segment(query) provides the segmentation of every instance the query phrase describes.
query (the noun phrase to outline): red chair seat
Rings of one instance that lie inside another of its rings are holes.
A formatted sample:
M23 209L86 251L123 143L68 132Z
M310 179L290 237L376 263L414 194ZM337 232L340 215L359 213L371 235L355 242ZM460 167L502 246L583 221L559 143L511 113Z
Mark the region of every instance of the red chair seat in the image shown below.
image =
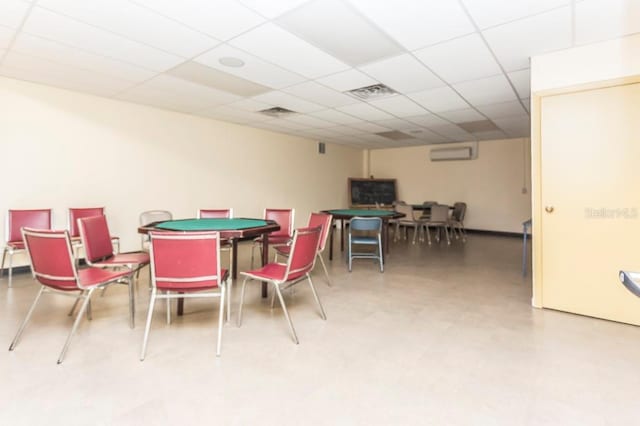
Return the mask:
M14 250L23 250L25 249L25 245L24 242L20 241L17 241L13 242L9 242L8 241L7 246Z
M285 256L289 256L291 251L291 247L290 245L287 245L283 246L279 246L275 248L275 249L277 253Z
M102 284L105 282L110 282L127 276L132 273L129 271L117 271L95 268L86 268L78 271L79 280L83 287L91 287Z

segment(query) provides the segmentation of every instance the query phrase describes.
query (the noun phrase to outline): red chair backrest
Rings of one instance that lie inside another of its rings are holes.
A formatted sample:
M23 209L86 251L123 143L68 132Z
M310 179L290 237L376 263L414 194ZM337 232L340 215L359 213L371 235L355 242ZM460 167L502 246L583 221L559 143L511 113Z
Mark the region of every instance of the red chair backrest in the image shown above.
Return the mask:
M321 227L315 227L313 228L300 228L295 231L291 248L291 253L288 259L287 268L285 279L287 281L293 280L298 278L312 270L315 262L321 231Z
M69 208L69 214L68 218L69 222L69 231L71 237L79 237L79 231L77 221L80 218L99 216L104 215L104 207L95 207L93 208Z
M105 215L80 218L78 220L78 225L85 252L86 259L90 262L94 262L106 259L113 256L113 246Z
M265 220L272 220L276 222L280 225L280 230L270 233L268 237L286 237L291 238L293 229L294 217L294 209L272 209L266 208L264 215Z
M332 219L332 215L324 213L312 213L309 218L308 227L312 228L320 226L321 228L321 232L319 241L318 252L322 252L325 248L329 233Z
M31 262L32 272L35 278L43 285L60 289L78 289L77 274L71 247L70 239L67 231L60 231L44 230L29 228L23 228L22 232L26 248Z
M200 209L198 212L198 218L233 218L233 208L228 209Z
M7 215L6 230L6 242L18 242L22 240L21 228L25 227L37 229L51 229L51 209L34 209L30 210L9 210Z
M192 288L204 285L218 286L221 278L219 242L219 232L211 232L185 233L179 232L150 232L151 243L150 248L151 262L152 284L159 289L166 289L179 291L180 288Z

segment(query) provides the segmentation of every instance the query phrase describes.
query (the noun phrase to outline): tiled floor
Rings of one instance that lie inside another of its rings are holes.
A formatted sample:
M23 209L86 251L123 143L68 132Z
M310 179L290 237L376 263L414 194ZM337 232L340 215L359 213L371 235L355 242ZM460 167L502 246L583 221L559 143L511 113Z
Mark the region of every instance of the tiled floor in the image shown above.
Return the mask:
M146 282L140 287L136 329L128 329L126 287L115 287L93 301L93 322L83 322L62 366L55 363L72 321L65 315L72 300L53 296L43 301L15 352L0 351L0 425L176 425L180 424L271 425L497 425L630 425L639 423L640 359L640 328L552 311L531 309L530 281L521 277L521 239L471 235L466 245L454 241L451 247L394 243L383 275L370 260L356 260L351 275L342 261L334 260L330 267L335 286L327 288L319 269L315 280L329 320L321 321L308 288L300 286L286 298L301 344L293 344L280 309L269 310L268 302L260 299L257 284L249 289L243 326L225 325L222 358L215 358L216 300L188 301L186 315L167 327L161 306L156 309L146 361L138 361L147 301ZM9 291L4 280L0 281L0 342L7 348L37 289L28 275L19 275Z

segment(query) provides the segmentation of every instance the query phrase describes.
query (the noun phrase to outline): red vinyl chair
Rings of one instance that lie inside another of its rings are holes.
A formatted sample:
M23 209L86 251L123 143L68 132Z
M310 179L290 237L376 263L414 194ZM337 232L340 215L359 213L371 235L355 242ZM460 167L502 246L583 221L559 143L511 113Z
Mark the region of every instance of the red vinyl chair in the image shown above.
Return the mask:
M321 232L317 254L317 258L322 266L327 281L327 285L331 288L331 280L322 256L327 243L332 221L332 215L324 213L311 213L307 226L310 228L321 226ZM291 251L291 246L286 245L284 246L279 246L275 248L276 252L276 262L278 255L289 256Z
M27 227L41 229L51 229L51 224L52 218L51 209L36 209L32 210L9 210L6 217L6 224L5 231L6 243L3 251L2 262L0 266L0 278L3 274L6 254L9 254L8 275L8 286L12 287L12 268L13 254L26 251L21 232L21 227Z
M74 322L58 360L58 364L62 363L73 336L86 309L90 317L90 298L94 291L107 285L125 279L132 280L132 272L128 270L124 271L112 271L95 268L90 268L78 270L73 256L71 240L68 231L57 231L23 228L23 237L30 261L34 279L40 283L41 287L34 300L9 349L11 352L15 348L41 296L45 293L55 293L75 297L83 300L81 307L77 314Z
M264 212L264 220L272 220L276 222L280 225L280 230L268 234L268 241L269 245L274 247L291 244L294 221L295 209L271 209L267 208ZM262 250L263 237L259 237L254 240L251 252L251 266L253 269L254 261L254 251L257 245Z
M272 283L281 305L295 344L299 343L295 330L284 301L281 291L294 285L303 280L308 280L313 295L320 309L321 319L326 320L326 316L309 273L313 269L317 253L321 232L320 226L313 228L299 228L294 234L290 255L286 264L273 262L258 269L241 273L245 276L242 287L238 316L238 327L242 321L242 313L246 283L250 280L263 281Z
M212 297L220 297L217 346L216 355L220 357L224 314L226 283L228 276L228 270L220 268L220 241L218 232L185 233L179 232L150 232L151 244L151 293L147 318L140 359L144 361L155 301L157 299Z
M68 227L72 241L75 256L78 257L78 252L82 245L79 228L77 223L78 219L88 217L104 215L104 207L93 207L89 208L68 208ZM110 236L116 248L116 252L119 252L120 248L120 244L119 237L115 236Z
M80 232L81 241L85 251L85 258L88 265L97 268L113 268L120 269L124 268L132 274L136 272L143 267L149 264L150 260L149 254L145 252L114 253L113 245L105 215L88 217L78 219L78 228ZM135 283L132 279L129 283L130 323L130 327L134 328L135 307L134 288Z

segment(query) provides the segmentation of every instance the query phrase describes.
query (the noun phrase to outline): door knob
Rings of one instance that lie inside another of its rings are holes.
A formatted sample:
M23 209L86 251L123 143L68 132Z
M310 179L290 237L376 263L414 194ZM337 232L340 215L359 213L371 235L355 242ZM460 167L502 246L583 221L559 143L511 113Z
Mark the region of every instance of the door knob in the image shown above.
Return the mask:
M547 206L546 205L545 210L548 213L552 213L554 211L554 207L552 206Z

